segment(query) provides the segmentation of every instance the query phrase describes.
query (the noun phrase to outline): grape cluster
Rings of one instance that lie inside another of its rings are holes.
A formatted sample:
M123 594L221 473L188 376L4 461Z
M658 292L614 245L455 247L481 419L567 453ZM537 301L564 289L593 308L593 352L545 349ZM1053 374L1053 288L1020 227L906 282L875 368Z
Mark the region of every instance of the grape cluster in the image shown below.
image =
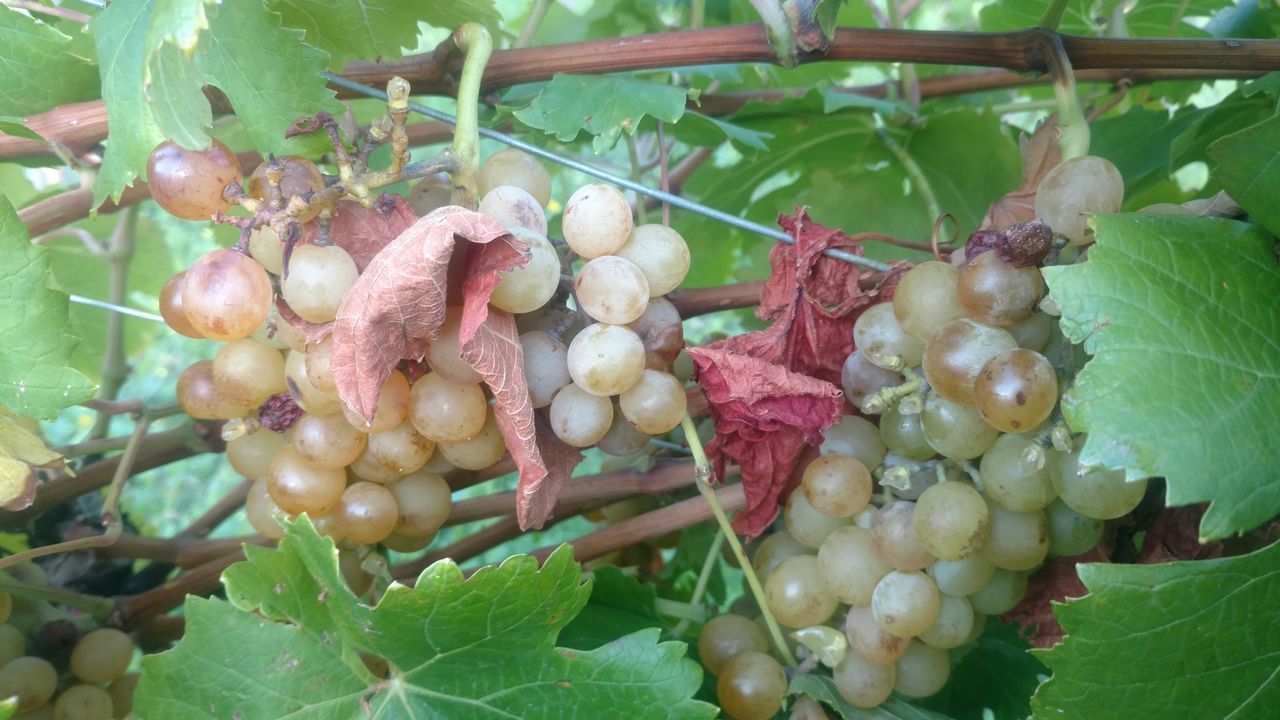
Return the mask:
M212 360L193 363L176 384L179 405L194 418L233 420L226 453L233 468L254 482L246 503L249 520L260 533L274 540L283 534L276 518L307 513L321 532L348 546L379 543L405 553L426 547L450 514L450 490L442 474L454 468L477 471L496 465L507 451L482 376L459 356L460 305L447 308L440 335L422 347L422 363L393 370L383 386L371 422L341 403L330 366L332 339L314 342L277 311L277 296L306 323L329 323L360 274L350 254L334 244L304 244L293 247L285 273L284 244L267 224L250 232L246 253L234 248L210 251L167 283L159 302L166 322L180 334L225 342ZM626 456L646 447L651 436L671 431L685 415L684 385L666 371L684 343L679 312L662 296L679 286L691 264L686 243L677 233L662 225L634 225L628 200L612 185L587 185L572 195L561 218L568 250L549 241L546 208L552 196L548 171L528 154L512 149L495 153L479 168L480 212L500 223L530 248L527 266L502 273L489 301L493 307L516 315L532 407L546 414L556 435L568 444ZM153 152L152 187L158 204L181 217L209 217L228 208L229 184L241 179L234 155L219 143L201 154L165 142ZM286 156L262 164L249 176L247 194L278 206L297 206L326 184L323 174L306 159ZM407 198L417 213L424 214L450 203L451 180L442 175L425 177L411 188ZM253 420L260 407L285 392L302 412L282 434ZM576 253L584 262L573 283L574 312L567 309L562 272ZM357 562L347 577L360 578Z
M1088 551L1100 541L1104 522L1132 511L1144 495L1147 481L1127 482L1123 471L1093 470L1079 463L1079 443L1054 416L1060 393L1057 367L1064 344L1052 317L1039 309L1045 288L1037 263L1052 255L1055 233L1076 244L1090 242L1080 212L1116 210L1122 188L1109 162L1089 156L1064 163L1044 178L1035 206L1048 219L975 235L955 264L939 261L921 262L902 277L892 300L862 312L853 330L856 349L843 366L842 385L848 401L879 422L849 414L825 432L819 456L804 467L799 486L787 499L781 527L755 546L752 564L763 583L768 610L785 629L841 628L849 650L831 672L843 700L859 708L875 708L895 691L907 697L928 697L944 687L952 665L947 651L977 639L988 617L1012 611L1025 593L1028 575L1050 556L1072 556ZM760 623L732 613L712 620L704 629L698 646L706 669L719 676L718 696L727 714L739 720L773 717L785 691Z
M113 628L101 628L80 634L75 624L63 618L42 624L33 603L15 602L7 593L0 593L0 698L17 697L18 714L14 717L24 720L106 720L132 718L133 695L139 675L127 672L135 656L135 646L129 635ZM30 641L14 622L37 626ZM37 566L28 563L20 569L43 577Z

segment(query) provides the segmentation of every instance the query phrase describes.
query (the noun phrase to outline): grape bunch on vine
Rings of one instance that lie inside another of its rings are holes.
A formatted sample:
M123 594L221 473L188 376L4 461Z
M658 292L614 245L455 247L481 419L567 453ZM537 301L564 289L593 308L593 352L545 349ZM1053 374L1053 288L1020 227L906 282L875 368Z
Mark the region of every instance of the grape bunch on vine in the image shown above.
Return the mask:
M0 719L710 718L714 719L1272 718L1280 704L1280 489L1273 429L1280 404L1280 260L1280 14L1257 0L1182 3L985 0L938 5L907 0L464 0L418 4L391 0L6 0L0 14L0 490Z

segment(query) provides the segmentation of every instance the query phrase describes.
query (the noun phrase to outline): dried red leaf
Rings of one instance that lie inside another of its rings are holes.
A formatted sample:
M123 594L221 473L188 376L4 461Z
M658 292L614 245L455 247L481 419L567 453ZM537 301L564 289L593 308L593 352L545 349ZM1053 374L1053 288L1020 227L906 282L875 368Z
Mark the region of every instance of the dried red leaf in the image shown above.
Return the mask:
M343 248L350 254L360 272L364 271L378 253L419 218L400 195L384 194L375 201L372 207L367 208L354 201L342 201L335 204L329 225L329 238L331 243ZM304 244L313 242L320 229L319 223L313 220L303 226L300 242Z
M1076 569L1077 563L1094 562L1109 562L1108 544L1104 543L1079 556L1052 558L1029 579L1026 593L1018 606L1001 617L1002 621L1018 624L1023 635L1032 646L1042 648L1051 647L1061 640L1064 633L1052 612L1053 603L1063 602L1068 598L1084 597L1088 591L1078 576Z
M547 417L543 414L535 414L535 435L539 452L546 469L546 477L538 487L527 487L523 484L519 487L518 520L520 519L520 508L525 508L525 515L530 516L539 515L542 519L535 527L540 527L551 514L560 491L564 484L584 458L580 450L562 441L554 432Z
M1138 563L1159 563L1180 560L1197 560L1221 557L1223 553L1222 542L1200 543L1198 531L1201 519L1207 506L1202 504L1188 506L1161 508L1146 531L1137 559Z
M312 323L302 318L294 312L282 296L276 296L276 309L281 319L303 334L308 344L316 344L324 341L332 332L334 323Z
M741 344L741 336L714 345L687 350L696 365L700 385L708 400L717 435L706 448L721 477L729 460L739 465L747 502L746 508L734 518L735 532L753 537L765 530L776 516L779 501L791 488L792 471L806 446L820 444L822 430L835 422L841 411L843 394L831 383L788 370L782 365L736 351L733 346ZM765 333L751 333L759 338Z
M1031 221L1037 217L1034 208L1035 192L1044 176L1061 162L1061 153L1057 146L1058 134L1055 114L1042 121L1030 138L1023 136L1020 140L1022 159L1022 177L1020 185L990 206L979 228L999 230L1012 224Z

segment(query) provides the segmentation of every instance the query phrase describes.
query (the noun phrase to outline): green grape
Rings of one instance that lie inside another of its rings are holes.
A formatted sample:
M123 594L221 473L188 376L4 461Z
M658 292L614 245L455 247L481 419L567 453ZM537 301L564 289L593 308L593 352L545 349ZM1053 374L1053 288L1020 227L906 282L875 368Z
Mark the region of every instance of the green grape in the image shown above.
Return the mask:
M892 569L883 562L875 551L871 535L867 529L851 525L836 529L824 541L817 554L817 560L827 586L840 602L852 605L869 605L876 584Z
M968 315L978 321L989 325L1008 326L1026 319L1032 314L1043 293L1043 280L1037 267L1018 267L1004 260L995 252L985 252L969 260L960 272L957 288L958 299Z
M607 397L625 392L639 382L645 370L645 349L642 341L636 333L626 326L597 323L582 329L570 343L567 353L567 365L571 377L580 388L594 395Z
M300 245L294 249L290 258L288 272L281 280L281 294L292 310L303 319L312 323L326 323L335 319L340 305L347 292L358 278L359 272L353 259L347 251L335 245Z
M640 268L648 282L650 295L655 298L673 291L682 283L691 266L691 255L684 239L678 232L659 223L635 226L627 242L613 254L619 257L627 259Z
M1033 351L1019 348L1000 353L989 360L980 370L974 384L973 397L982 417L989 425L1006 432L1022 432L1034 428L1048 418L1058 401L1058 384L1053 366L1045 357Z
M396 552L408 554L416 553L429 547L436 537L435 533L419 537L409 536L394 531L381 541L381 545L386 549Z
M988 425L974 406L953 401L933 392L928 397L920 417L923 434L930 447L942 456L955 460L969 460L982 455L995 441L999 434L997 430Z
M552 299L558 289L561 275L561 263L555 249L543 234L523 228L513 228L512 235L526 243L530 256L528 263L522 267L499 273L499 281L490 298L490 303L498 309L513 313L526 313L536 311Z
M566 243L576 254L585 259L591 259L616 252L627 242L634 227L630 204L623 193L614 186L602 183L591 183L576 190L566 204L561 219L562 229Z
M496 187L504 185L519 187L532 195L542 207L546 207L550 201L552 189L550 176L545 168L535 157L515 148L506 148L493 154L482 163L477 174L477 180L481 197ZM445 176L444 181L451 187L452 183ZM449 204L446 199L443 205Z
M123 676L132 660L135 646L130 636L123 632L112 628L101 628L82 635L71 654L69 668L74 675L85 683L98 684L111 682Z
M0 667L11 661L26 654L26 639L22 632L10 624L0 624Z
M260 534L268 539L279 540L284 536L284 529L278 521L287 517L271 497L269 491L266 476L254 481L246 497L246 516L251 526Z
M548 415L552 429L562 441L574 447L589 447L604 438L613 423L613 404L609 398L593 394L583 389L575 383L571 383L563 388L555 395Z
M232 468L243 476L252 480L262 477L266 472L275 453L288 442L285 436L268 429L259 429L253 432L241 435L226 443L226 457Z
M1054 318L1043 312L1036 311L1025 320L1004 327L1014 337L1020 347L1037 352L1042 352L1049 343L1051 337L1055 334L1056 324Z
M1086 517L1073 510L1061 500L1055 500L1045 510L1048 522L1049 544L1049 554L1057 556L1075 556L1091 550L1100 542L1104 529L1103 521Z
M179 377L175 388L176 398L183 411L196 419L230 419L242 417L256 409L258 405L239 404L221 394L218 390L213 378L213 362L209 360L201 360L187 367Z
M698 648L699 658L708 672L718 676L729 662L739 654L747 651L768 652L768 640L765 632L754 622L739 615L725 614L713 618L704 625L698 637Z
M1018 605L1026 591L1027 581L1026 573L997 568L988 583L968 597L974 611L986 615L1001 615L1011 610Z
M842 662L833 669L833 680L840 697L856 708L865 709L873 709L889 698L896 682L896 668L894 664L880 665L872 663L855 654L848 654Z
M916 265L902 277L896 288L892 302L894 314L902 329L919 340L926 342L944 325L963 316L964 312L957 295L958 269L942 261L928 261Z
M524 358L524 367L531 403L535 409L547 407L560 389L572 382L567 366L567 347L552 335L543 331L530 331L520 335L520 343Z
M418 216L424 216L439 208L448 206L452 204L451 196L453 183L448 174L442 172L428 175L411 185L405 199ZM482 180L479 184L479 194L481 198L489 190L500 185L515 184L501 181L494 183L487 184ZM483 174L484 164L480 170ZM549 185L547 192L549 198Z
M781 710L782 701L787 692L787 678L780 664L774 658L761 652L747 651L738 654L724 667L718 679L716 693L722 710L730 720L770 720Z
M283 273L283 258L284 244L279 238L278 234L269 226L265 225L251 230L249 241L249 255L261 265L270 273L277 276Z
M888 450L908 460L922 461L934 457L936 452L926 438L923 427L921 413L905 414L897 407L891 407L881 415L879 427L881 437Z
M605 255L589 261L582 267L575 279L575 297L581 309L597 322L615 325L625 325L639 319L647 308L650 297L648 282L641 268L629 260L613 255Z
M893 302L884 302L867 308L861 313L855 323L853 331L854 345L858 354L875 366L892 370L920 365L925 343L905 331L895 316Z
M434 452L435 443L419 434L407 419L391 430L369 435L366 449L364 453L365 461L379 464L398 476L403 476L416 471L424 465Z
M846 617L844 629L852 651L849 656L856 656L873 665L892 667L895 662L906 650L910 639L886 633L877 622L870 606L852 606Z
M862 407L867 398L886 388L899 386L906 380L900 373L880 367L872 363L860 352L855 351L848 356L842 368L841 386L849 403L855 407Z
M940 595L933 580L921 571L905 572L894 570L880 580L873 593L871 609L877 624L887 633L900 637L909 638L920 634L934 624L940 611L941 602Z
M507 185L500 185L490 190L481 198L478 208L479 212L495 220L509 230L524 229L545 236L548 230L546 216L540 203L529 193L521 188Z
M445 316L439 329L438 335L427 343L424 356L433 371L440 374L443 378L453 383L466 384L480 383L484 378L471 365L461 358L458 337L460 330L462 306L451 306L446 308Z
M54 720L111 720L114 710L112 698L105 689L91 685L76 684L63 691L54 704Z
M924 492L916 504L913 521L916 534L922 546L934 556L943 560L960 560L973 554L987 539L989 516L988 505L979 492L968 484L950 481L937 484Z
M790 557L803 554L812 554L812 548L802 544L787 531L777 531L762 539L754 550L751 559L752 567L759 580L763 583L778 565Z
M942 594L940 612L934 624L919 636L920 640L930 646L943 649L958 647L966 642L972 632L974 621L974 614L971 604L966 598Z
M409 417L415 429L423 436L436 442L459 442L474 437L482 428L489 411L488 401L480 384L476 383L463 384L452 382L437 372L428 372L412 385L409 400Z
M957 403L970 404L974 402L973 387L982 367L992 358L1003 351L1017 348L1017 342L1011 334L1004 329L965 318L945 324L927 343L923 358L922 367L934 393Z
M107 686L107 692L111 699L113 710L113 718L125 718L132 712L134 693L140 677L140 673L129 673Z
M1080 450L1069 453L1050 452L1049 467L1053 484L1063 502L1083 516L1100 520L1106 520L1121 517L1136 508L1145 494L1149 482L1145 479L1132 482L1126 481L1124 470L1086 470L1079 462ZM1083 446L1083 439L1076 442L1077 449Z
M876 425L864 418L853 415L844 415L833 425L823 430L823 442L819 449L823 455L837 453L856 458L869 470L879 467L888 451Z
M53 696L57 686L58 674L53 665L41 658L29 656L23 656L10 661L0 668L0 698L18 697L18 710L25 712L34 711L46 705Z
M314 385L308 375L306 365L306 353L293 349L286 357L285 364L286 383L291 397L305 412L316 415L326 415L339 412L343 407L337 396L336 391L324 391Z
M182 335L190 338L203 339L204 335L195 327L187 317L182 302L182 293L187 272L181 271L172 277L161 290L158 300L161 315L168 327Z
M6 622L9 618L12 612L13 606L13 601L11 595L6 592L0 592L0 623Z
M946 683L950 673L950 658L945 650L927 645L917 640L913 640L907 650L896 664L896 681L894 689L905 696L913 698L927 697L940 691Z
M380 542L396 528L399 512L395 497L385 486L371 482L356 482L346 488L333 512L345 537L353 542L368 544Z
M986 586L996 571L995 566L980 553L955 561L939 560L929 567L929 571L940 591L948 595L959 596L971 595Z
M630 424L641 432L651 435L665 434L680 424L687 407L687 397L682 384L671 374L657 370L645 369L639 381L630 388L619 395L619 408Z
M411 389L407 379L399 370L392 370L382 386L379 397L376 403L373 418L368 421L345 405L342 408L347 419L355 428L368 433L381 433L392 429L404 421L409 415Z
M285 512L291 514L307 513L313 516L323 515L335 507L339 501L347 483L346 472L341 468L323 468L310 463L293 446L286 446L279 451L273 460L266 476L268 491L272 500Z
M835 518L819 512L809 503L803 492L793 491L785 504L783 514L785 526L795 540L810 548L817 549L835 529L850 524L849 518Z
M871 531L874 546L879 557L889 566L902 571L912 571L921 569L934 562L934 557L920 540L914 526L916 503L907 501L896 501L881 508L877 513Z
M1011 510L1025 512L1042 509L1048 505L1056 496L1044 451L1031 438L1014 434L1002 434L984 454L980 463L980 473L984 491L988 498Z
M421 469L387 486L397 502L398 516L394 531L404 537L431 537L445 524L451 509L451 490L444 478L436 474Z
M602 452L617 457L628 457L640 452L649 446L652 436L639 430L632 426L615 401L613 405L612 418L608 431L595 443L595 447Z
M1057 234L1065 236L1072 245L1082 245L1092 241L1093 237L1087 223L1089 213L1113 213L1120 210L1125 195L1122 176L1112 163L1098 156L1080 156L1062 162L1047 173L1041 181L1035 195L1035 214Z
M223 199L224 190L229 184L241 182L243 176L237 157L225 144L214 138L209 149L204 151L189 150L168 139L152 150L147 163L147 180L151 195L160 206L172 215L187 220L210 220L213 214L230 209L230 203Z
M851 517L865 508L870 500L872 489L872 479L867 469L858 459L840 454L821 455L809 463L804 470L800 488L812 507L819 512L832 517Z
M327 415L303 414L292 427L293 446L306 461L323 468L343 468L355 461L365 451L369 435L352 427L341 412Z
M484 470L497 463L506 452L505 438L498 426L492 410L488 415L482 429L474 438L456 443L439 443L438 447L444 453L444 457L456 467L468 470Z
M816 558L811 555L797 555L783 561L769 576L764 589L769 609L777 620L784 625L795 628L801 628L823 623L836 611L838 602L827 586Z
M1047 520L1044 512L1040 510L1022 513L1006 509L994 503L990 508L990 527L988 540L982 549L983 555L998 568L1009 570L1029 570L1039 565L1047 556L1049 545Z

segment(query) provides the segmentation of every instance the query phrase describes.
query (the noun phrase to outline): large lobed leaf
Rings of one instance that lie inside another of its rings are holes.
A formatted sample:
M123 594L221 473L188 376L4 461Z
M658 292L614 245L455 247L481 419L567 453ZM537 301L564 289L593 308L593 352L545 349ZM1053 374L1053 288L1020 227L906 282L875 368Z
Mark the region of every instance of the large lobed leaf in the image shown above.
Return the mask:
M450 29L469 21L491 22L500 18L494 9L491 0L452 0L448 2L420 2L416 0L269 0L268 6L280 14L286 27L303 29L308 43L329 53L331 67L337 70L350 60L392 60L402 58L403 48L415 48L419 41L419 21Z
M375 608L362 605L340 579L333 542L319 536L307 519L290 525L278 549L246 547L247 559L225 573L229 602L189 598L186 606L187 632L173 650L145 658L135 704L139 717L348 720L357 716L378 719L425 717L460 719L593 717L603 708L626 718L711 718L716 708L690 699L702 674L679 642L658 643L656 629L632 633L587 652L555 648L556 635L581 611L592 592L566 546L551 555L540 571L534 558L519 555L496 567L484 567L467 580L451 560L428 567L412 588L394 584ZM389 663L388 678L374 678L359 660L358 652L375 654Z
M582 130L594 136L593 149L601 154L614 146L623 131L633 135L646 115L668 122L677 122L684 113L686 93L681 87L619 77L567 75L558 73L538 94L528 106L515 112L515 116L526 125L543 130L564 142L573 141Z
M1209 146L1208 151L1216 163L1215 174L1233 199L1246 209L1254 219L1265 227L1274 235L1280 235L1280 208L1275 201L1280 195L1280 115L1227 136Z
M1166 476L1169 505L1212 502L1201 523L1201 538L1219 538L1254 528L1280 512L1273 430L1280 422L1280 316L1273 308L1280 291L1280 271L1272 239L1255 226L1225 220L1146 214L1101 216L1093 220L1097 238L1086 263L1044 270L1053 298L1061 309L1063 332L1093 355L1063 399L1063 411L1074 429L1091 433L1080 457L1084 463L1126 469L1130 478Z
M92 63L71 51L73 39L55 28L28 15L6 7L0 7L0 111L5 115L19 117L45 111L64 103L90 99L96 95L98 88L97 74Z
M1055 674L1037 692L1032 703L1036 718L1086 717L1093 719L1148 717L1209 718L1270 718L1280 703L1277 667L1280 662L1280 631L1275 610L1280 604L1280 545L1275 544L1248 555L1214 560L1148 565L1084 564L1078 569L1090 595L1058 607L1057 615L1068 635L1060 646L1039 655Z
M5 282L0 285L0 402L19 414L42 419L52 419L60 409L88 400L96 390L94 383L67 365L79 340L63 332L68 323L68 296L50 288L48 251L29 242L27 231L6 198L0 198L0 267L5 268Z

